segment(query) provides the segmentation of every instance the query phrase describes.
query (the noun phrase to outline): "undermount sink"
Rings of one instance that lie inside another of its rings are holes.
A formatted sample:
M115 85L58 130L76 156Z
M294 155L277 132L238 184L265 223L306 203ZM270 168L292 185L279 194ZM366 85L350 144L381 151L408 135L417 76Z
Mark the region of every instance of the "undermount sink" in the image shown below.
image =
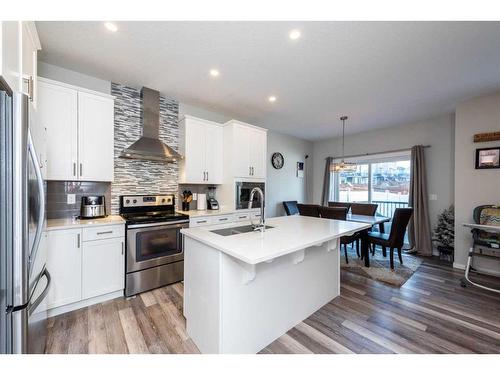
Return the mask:
M245 225L243 226L213 230L209 232L224 236L229 236L239 234L253 232L255 228L251 225ZM265 226L265 230L266 229L274 228L272 226Z

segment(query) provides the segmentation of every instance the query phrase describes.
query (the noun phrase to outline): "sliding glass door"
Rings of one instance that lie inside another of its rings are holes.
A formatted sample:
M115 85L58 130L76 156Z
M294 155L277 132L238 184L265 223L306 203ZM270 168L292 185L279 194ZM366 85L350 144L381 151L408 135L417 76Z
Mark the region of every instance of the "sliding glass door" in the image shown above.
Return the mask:
M330 195L331 200L349 202L368 202L378 204L378 208L377 213L384 216L392 216L396 208L408 206L409 189L410 179L410 159L409 155L387 156L383 156L377 159L365 160L353 160L357 165L356 171L350 172L333 173L333 184L334 188Z

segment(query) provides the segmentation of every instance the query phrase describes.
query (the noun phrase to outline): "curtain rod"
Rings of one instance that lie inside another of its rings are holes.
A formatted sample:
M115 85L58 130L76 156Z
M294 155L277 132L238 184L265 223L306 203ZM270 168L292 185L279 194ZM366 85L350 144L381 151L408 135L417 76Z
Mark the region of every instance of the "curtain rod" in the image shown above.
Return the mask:
M344 156L344 158L349 158L365 156L377 155L391 153L406 151L410 151L412 149L410 148L404 148L406 149L401 149L386 151L377 152L360 154L354 155L348 155ZM342 157L343 156L335 156L337 157L332 157L332 159L341 159ZM425 148L429 148L432 146L430 145L424 145L421 147Z

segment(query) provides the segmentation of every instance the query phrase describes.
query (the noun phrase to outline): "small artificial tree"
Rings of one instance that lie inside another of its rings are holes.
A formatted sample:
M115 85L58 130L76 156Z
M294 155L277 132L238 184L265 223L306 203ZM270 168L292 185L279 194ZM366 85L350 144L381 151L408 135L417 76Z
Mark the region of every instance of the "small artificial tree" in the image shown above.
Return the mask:
M438 222L436 227L434 231L433 241L439 242L442 246L437 246L441 256L445 255L452 255L454 244L454 207L453 205L446 209L442 213L438 215Z

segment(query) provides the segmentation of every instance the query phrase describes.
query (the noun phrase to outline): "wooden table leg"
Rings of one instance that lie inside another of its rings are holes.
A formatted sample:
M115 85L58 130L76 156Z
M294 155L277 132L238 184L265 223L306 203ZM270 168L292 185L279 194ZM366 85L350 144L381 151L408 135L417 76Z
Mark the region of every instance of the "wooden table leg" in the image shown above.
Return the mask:
M364 257L365 267L369 267L370 266L369 261L369 257L368 238L368 230L365 230L361 232L361 239L362 249L362 253Z

